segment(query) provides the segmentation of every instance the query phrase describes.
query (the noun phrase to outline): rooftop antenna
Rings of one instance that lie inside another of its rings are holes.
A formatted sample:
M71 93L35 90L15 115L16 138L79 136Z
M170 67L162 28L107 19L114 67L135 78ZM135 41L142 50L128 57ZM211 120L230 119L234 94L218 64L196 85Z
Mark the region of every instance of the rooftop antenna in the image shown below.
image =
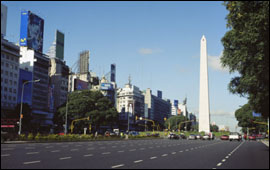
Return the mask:
M131 85L131 77L130 74L128 79L129 83L127 84Z

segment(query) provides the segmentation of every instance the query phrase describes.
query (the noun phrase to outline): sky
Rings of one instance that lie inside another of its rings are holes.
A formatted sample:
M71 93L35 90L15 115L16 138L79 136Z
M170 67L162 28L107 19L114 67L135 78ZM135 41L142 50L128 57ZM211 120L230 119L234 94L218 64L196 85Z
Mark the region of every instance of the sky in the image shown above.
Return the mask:
M65 34L65 40L64 59L70 68L78 59L79 53L84 50L90 50L90 70L97 73L98 77L110 72L110 64L116 64L116 79L118 87L123 87L128 81L129 74L131 76L132 84L138 86L140 90L144 90L148 88L152 89L152 93L156 95L159 89L163 92L163 98L174 100L179 100L180 104L187 96L187 109L198 117L199 107L199 91L200 39L204 34L207 40L209 85L210 107L211 121L219 125L224 125L229 126L231 131L238 130L241 128L236 128L237 122L234 116L234 112L247 102L247 98L242 98L238 95L232 94L228 91L228 84L232 78L238 75L237 73L229 73L228 68L222 68L219 61L223 50L221 39L228 30L226 27L226 16L228 12L221 2L188 2L178 1L165 2L161 1L123 2L111 2L107 1L99 2L75 2L51 1L47 2L21 1L0 1L8 7L7 26L7 34L5 38L10 41L15 43L19 42L20 26L20 12L23 10L29 10L44 19L44 33L43 52L47 53L54 40L56 28Z

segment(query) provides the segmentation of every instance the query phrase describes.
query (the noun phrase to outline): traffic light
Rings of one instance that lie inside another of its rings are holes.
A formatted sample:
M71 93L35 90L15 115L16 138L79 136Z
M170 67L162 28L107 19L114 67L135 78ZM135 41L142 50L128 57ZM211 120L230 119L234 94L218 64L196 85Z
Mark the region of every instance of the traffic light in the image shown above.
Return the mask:
M21 114L21 119L23 119L23 114Z
M138 120L138 116L137 115L135 119Z

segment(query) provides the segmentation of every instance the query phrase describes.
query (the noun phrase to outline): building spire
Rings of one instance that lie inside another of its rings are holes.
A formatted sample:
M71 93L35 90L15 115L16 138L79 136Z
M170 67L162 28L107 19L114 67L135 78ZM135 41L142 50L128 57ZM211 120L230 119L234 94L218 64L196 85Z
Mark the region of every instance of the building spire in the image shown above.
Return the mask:
M131 87L131 77L130 74L128 79L129 83L128 83Z

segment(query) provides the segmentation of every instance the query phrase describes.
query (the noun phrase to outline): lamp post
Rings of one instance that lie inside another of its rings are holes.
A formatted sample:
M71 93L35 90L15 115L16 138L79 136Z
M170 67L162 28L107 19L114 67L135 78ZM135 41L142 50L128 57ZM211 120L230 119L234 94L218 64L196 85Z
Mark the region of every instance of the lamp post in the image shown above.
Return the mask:
M23 102L24 87L24 85L31 82L36 83L34 82L38 82L41 80L39 79L37 80L31 81L27 81L23 83L22 90L21 101L20 116L19 129L18 134L20 135L21 134L22 120L22 116Z

